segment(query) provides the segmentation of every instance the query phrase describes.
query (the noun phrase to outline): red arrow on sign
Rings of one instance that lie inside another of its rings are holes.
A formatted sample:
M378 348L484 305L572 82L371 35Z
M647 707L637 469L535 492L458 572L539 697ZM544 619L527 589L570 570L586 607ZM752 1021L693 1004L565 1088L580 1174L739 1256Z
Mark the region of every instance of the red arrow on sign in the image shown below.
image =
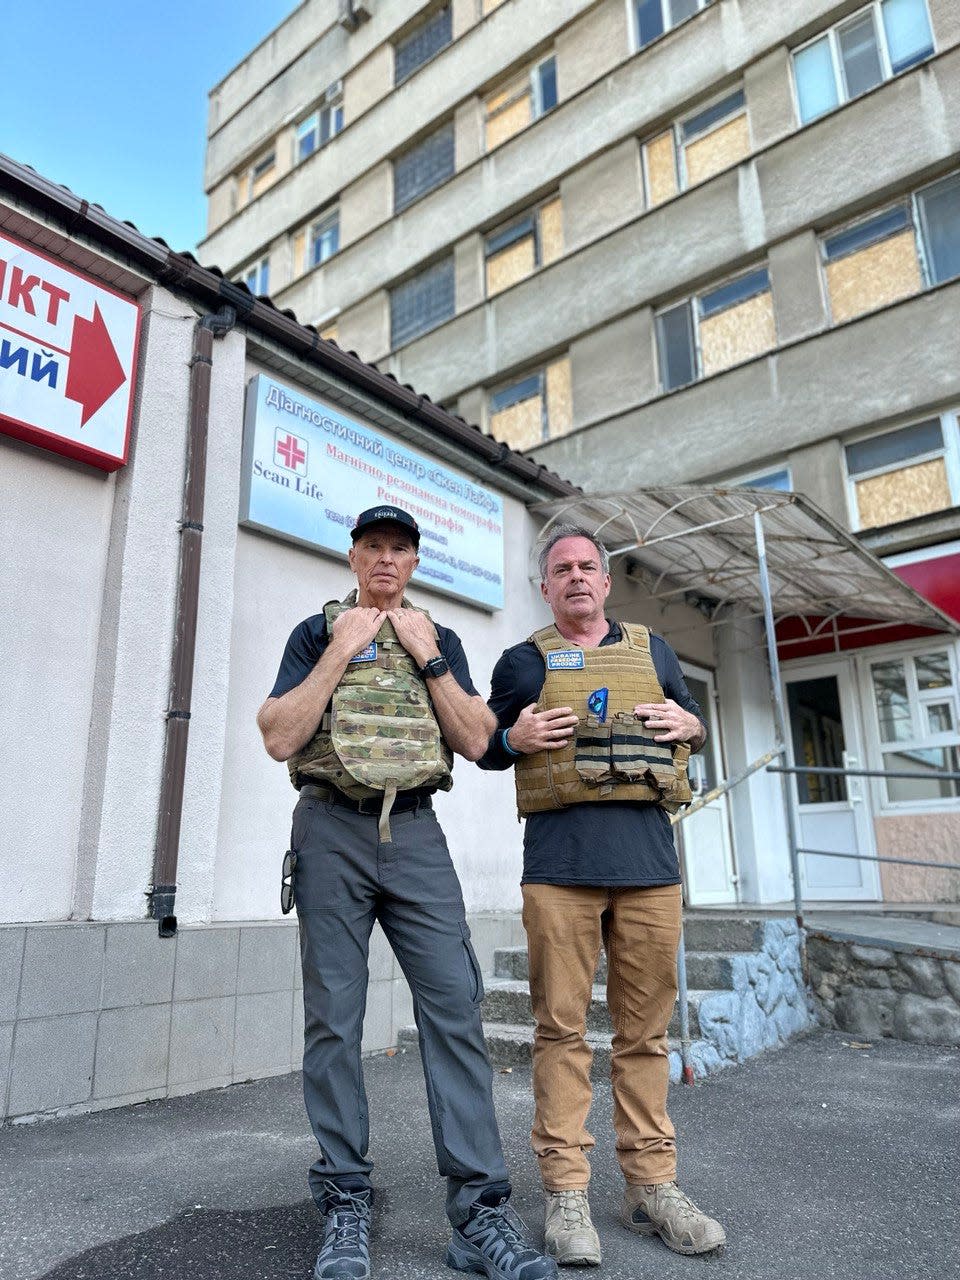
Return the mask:
M92 320L75 315L72 333L70 356L65 396L81 405L81 426L85 425L127 379L100 311L99 305L95 303Z

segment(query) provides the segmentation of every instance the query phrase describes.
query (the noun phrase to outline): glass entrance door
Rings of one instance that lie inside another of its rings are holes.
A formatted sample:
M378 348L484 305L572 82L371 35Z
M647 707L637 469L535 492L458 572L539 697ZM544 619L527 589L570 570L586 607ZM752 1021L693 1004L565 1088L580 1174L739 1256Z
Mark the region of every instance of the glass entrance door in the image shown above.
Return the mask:
M862 760L852 670L848 663L840 662L804 668L802 672L784 675L793 763L798 766L859 767ZM803 773L793 776L800 847L834 852L874 854L872 820L862 779ZM849 858L802 855L800 861L803 893L811 899L875 899L880 896L877 864Z

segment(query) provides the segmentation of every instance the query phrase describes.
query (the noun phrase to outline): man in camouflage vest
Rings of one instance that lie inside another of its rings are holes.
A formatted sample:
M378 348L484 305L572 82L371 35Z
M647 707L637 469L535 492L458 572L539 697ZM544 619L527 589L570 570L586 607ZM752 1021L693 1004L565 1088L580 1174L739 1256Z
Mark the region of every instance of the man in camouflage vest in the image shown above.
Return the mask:
M499 725L479 766L492 770L515 766L519 815L524 816L523 918L528 940L530 991L536 1026L533 1060L535 1115L532 1138L545 1191L546 1250L562 1265L599 1265L602 1253L587 1199L593 1138L586 1126L591 1099L590 1054L584 1030L600 948L605 946L608 965L607 1000L613 1025L612 1084L617 1155L626 1184L620 1222L638 1235L656 1234L672 1249L683 1254L708 1253L724 1245L724 1229L695 1206L677 1185L674 1129L666 1110L668 1079L667 1027L677 996L676 958L681 912L680 873L667 814L691 799L685 771L688 755L704 743L707 731L672 648L644 627L610 621L603 610L611 585L607 550L587 529L569 525L556 528L540 549L541 589L555 622L504 653L494 669L490 704Z
M300 796L294 814L282 906L296 905L299 917L305 1015L304 1090L307 1113L321 1150L308 1178L324 1220L324 1238L314 1270L315 1280L365 1280L369 1275L368 1238L372 1203L366 1098L361 1069L361 1040L368 976L368 942L378 919L411 987L438 1166L447 1181L447 1211L453 1230L446 1261L456 1269L484 1272L493 1280L543 1280L556 1275L556 1264L527 1246L519 1217L506 1205L511 1190L492 1102L492 1080L479 1017L483 986L466 921L461 889L430 800L433 790L449 787L453 752L475 761L486 747L494 720L473 685L458 636L406 601L403 592L418 563L419 528L407 510L385 505L361 513L352 532L349 563L357 578L357 591L300 624L289 638L274 688L257 715L268 754L287 763Z

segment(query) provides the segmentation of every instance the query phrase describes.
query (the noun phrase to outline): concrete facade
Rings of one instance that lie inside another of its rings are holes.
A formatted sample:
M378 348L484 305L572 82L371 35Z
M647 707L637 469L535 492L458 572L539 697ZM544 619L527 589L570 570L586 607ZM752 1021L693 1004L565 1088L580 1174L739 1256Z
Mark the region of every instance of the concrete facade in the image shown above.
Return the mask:
M461 422L445 417L447 436L387 398L372 393L357 360L338 373L303 357L312 335L297 328L285 346L247 319L215 342L212 362L196 645L177 872L176 935L163 938L147 915L160 803L176 601L193 332L205 306L183 284L186 259L151 270L169 252L97 211L94 230L77 231L77 210L55 215L41 202L43 179L27 170L0 178L0 227L138 301L142 320L128 461L109 475L0 434L0 524L19 571L4 576L0 646L18 733L6 735L2 784L3 836L0 853L0 1117L103 1107L208 1088L296 1069L301 1051L302 1009L295 921L279 914L280 869L295 797L285 767L267 758L253 717L273 683L289 632L355 583L343 560L240 525L245 398L251 379L266 372L397 444L406 444L502 496L506 609L494 610L420 589L411 593L462 638L477 686L485 695L496 656L547 618L528 560L539 526L526 504L565 487L555 478L544 486L532 465L509 474L477 453ZM510 776L486 774L461 761L453 790L436 804L458 868L480 962L489 968L495 947L518 942L520 834ZM384 1051L413 1016L408 988L381 933L374 933L363 1051ZM219 279L203 272L216 311ZM122 233L134 246L128 253L115 248Z
M842 24L869 13L883 60L888 40L883 6L849 2L768 5L758 0L719 0L645 48L638 48L634 5L613 0L549 8L514 0L469 29L418 71L414 113L407 82L336 138L348 205L353 184L351 130L370 140L370 163L379 160L380 122L391 108L395 155L431 111L436 124L453 111L458 142L454 174L394 216L382 202L369 211L365 234L312 274L278 281L281 300L307 319L336 306L341 339L490 431L490 396L565 357L571 370L572 412L561 422L546 421L534 457L595 493L669 483L740 483L776 471L878 553L944 561L960 544L960 284L955 274L934 275L918 192L960 172L960 16L951 0L927 0L911 17L929 23L932 46L899 72L886 60L873 87L836 107L805 123L801 116L793 52L831 30L837 59ZM941 423L944 474L935 497L889 500L887 519L861 521L845 448L851 442L928 419ZM757 634L733 621L685 644L716 677L726 767L731 772L771 745L773 730L766 694L756 684ZM758 268L767 270L771 337L728 328L729 357L706 356L704 331L694 327L693 382L670 385L658 349L658 313L684 305L697 318L711 290ZM841 657L831 670L784 648L785 680L836 680L843 700L847 752L878 768L895 757L883 750L874 673L926 661L917 645L904 642ZM870 814L857 847L865 857L925 856L948 862L960 811L957 786L912 808L872 783L861 790ZM748 901L768 901L790 892L782 852L785 835L780 797L767 779L754 778L729 799L737 856L737 895ZM842 308L832 299L825 238L890 207L908 211L906 284L878 279L866 256L844 267L864 301ZM485 236L556 190L562 206L563 253L519 272L508 288L483 292L482 257ZM557 105L484 152L473 147L490 95L517 69L550 55L556 59ZM456 262L452 313L394 348L389 324L391 287L449 252ZM687 183L685 121L740 90L748 140L744 154ZM289 183L246 220L217 221L201 251L230 270L254 250L280 249L295 193ZM883 866L862 891L896 900L957 898L957 873ZM960 647L950 638L943 643L951 674L949 736L925 736L948 769L958 767ZM942 569L937 603L958 612ZM209 151L223 161L222 137L213 131ZM919 733L926 703L915 699L912 712ZM538 42L531 41L528 18L538 13Z

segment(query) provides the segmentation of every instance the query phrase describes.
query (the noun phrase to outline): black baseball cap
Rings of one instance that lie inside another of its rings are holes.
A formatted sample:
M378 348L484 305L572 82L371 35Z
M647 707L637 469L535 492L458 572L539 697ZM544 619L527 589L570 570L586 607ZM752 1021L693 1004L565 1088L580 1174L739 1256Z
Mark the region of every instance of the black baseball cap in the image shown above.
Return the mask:
M361 512L351 533L351 539L355 542L359 536L373 526L384 524L398 525L410 536L415 548L419 548L420 536L419 527L410 513L403 509L389 505L380 505Z

